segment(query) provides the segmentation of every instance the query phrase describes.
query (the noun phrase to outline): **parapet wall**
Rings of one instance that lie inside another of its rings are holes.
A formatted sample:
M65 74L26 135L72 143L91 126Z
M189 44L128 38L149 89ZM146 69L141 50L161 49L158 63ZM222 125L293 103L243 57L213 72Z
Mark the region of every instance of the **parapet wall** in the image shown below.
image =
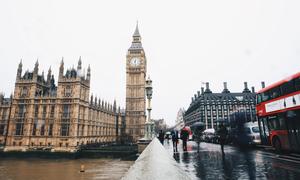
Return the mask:
M190 180L190 177L179 167L177 163L173 158L166 150L158 140L157 138L154 138L131 167L122 180L161 180L159 179L166 180Z

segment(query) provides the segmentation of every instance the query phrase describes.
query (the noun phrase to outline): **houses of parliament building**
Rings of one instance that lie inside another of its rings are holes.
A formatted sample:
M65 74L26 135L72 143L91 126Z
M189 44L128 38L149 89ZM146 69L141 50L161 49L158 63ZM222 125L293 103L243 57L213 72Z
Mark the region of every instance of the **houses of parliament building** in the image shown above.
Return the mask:
M14 94L9 98L5 98L0 94L0 143L4 147L4 151L25 151L38 148L50 150L54 152L61 151L74 152L82 145L100 143L115 142L120 135L121 127L121 113L115 102L111 104L95 97L90 96L90 90L91 70L89 66L86 75L82 70L82 62L80 57L78 64L77 69L73 68L64 71L64 63L62 59L59 70L58 82L55 86L55 80L50 68L45 78L44 73L39 74L39 65L37 61L33 70L22 73L22 62L18 65Z

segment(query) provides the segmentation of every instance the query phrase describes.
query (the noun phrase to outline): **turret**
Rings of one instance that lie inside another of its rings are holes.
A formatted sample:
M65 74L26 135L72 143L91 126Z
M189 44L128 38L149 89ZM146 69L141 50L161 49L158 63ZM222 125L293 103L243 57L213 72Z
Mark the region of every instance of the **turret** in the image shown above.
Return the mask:
M104 100L102 100L101 108L104 109Z
M206 88L204 93L212 93L212 92L209 88L209 82L204 83L206 84Z
M98 103L97 97L96 95L95 100L95 104L94 102L95 106L97 106L97 101Z
M90 65L89 64L87 71L87 78L85 78L89 81L90 81L91 71Z
M47 78L47 83L49 86L51 79L51 75L52 71L51 70L51 66L50 66L48 71Z
M251 92L248 88L247 82L244 82L244 88L243 93L251 93Z
M50 83L50 87L52 90L55 89L55 82L54 75L52 75L51 78Z
M261 87L264 88L265 88L265 82L263 80L261 83Z
M223 93L230 93L230 92L227 87L227 82L224 82L223 84L224 88L222 92Z
M83 76L82 71L82 64L81 57L80 55L77 67L77 77L81 78Z
M93 95L92 93L90 100L90 104L93 105Z
M115 114L117 110L116 101L116 100L114 100L113 107L113 111Z
M251 87L252 91L250 92L255 93L255 87L253 86Z
M17 75L17 79L21 79L22 71L22 60L21 58L19 65L18 64Z
M80 55L78 63L77 70L81 70L82 68L82 64L81 57Z
M35 64L34 71L33 72L34 76L36 76L37 78L39 67L38 69L39 66L38 59Z
M59 70L59 77L62 78L63 77L64 69L64 60L63 59L65 58L62 58Z

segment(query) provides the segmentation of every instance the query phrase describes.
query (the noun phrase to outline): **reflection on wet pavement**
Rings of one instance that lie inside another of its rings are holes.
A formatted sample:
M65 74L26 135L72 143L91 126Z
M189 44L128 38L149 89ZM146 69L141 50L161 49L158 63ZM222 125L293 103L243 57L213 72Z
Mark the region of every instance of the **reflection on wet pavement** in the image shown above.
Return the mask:
M236 147L229 146L225 146L225 156L222 156L220 145L207 143L201 143L200 148L198 153L196 143L190 141L188 144L188 151L183 153L181 144L178 145L178 153L173 154L172 143L165 143L165 147L185 171L188 172L192 179L257 179L283 179L300 180L300 163L291 162L278 158L277 154L269 153L254 149L240 149Z

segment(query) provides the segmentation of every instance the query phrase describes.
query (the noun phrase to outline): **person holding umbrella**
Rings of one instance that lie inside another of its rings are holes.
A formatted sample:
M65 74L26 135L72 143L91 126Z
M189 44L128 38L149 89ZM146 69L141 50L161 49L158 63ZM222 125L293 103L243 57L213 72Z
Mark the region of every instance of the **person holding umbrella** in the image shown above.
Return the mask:
M197 147L197 151L199 152L200 145L202 134L205 128L205 124L201 122L198 122L194 123L191 127L191 129L193 133L193 138L196 142L198 146Z
M184 127L181 131L180 136L182 140L183 144L183 151L187 151L187 142L189 135L189 134L188 130L186 126L184 126Z

